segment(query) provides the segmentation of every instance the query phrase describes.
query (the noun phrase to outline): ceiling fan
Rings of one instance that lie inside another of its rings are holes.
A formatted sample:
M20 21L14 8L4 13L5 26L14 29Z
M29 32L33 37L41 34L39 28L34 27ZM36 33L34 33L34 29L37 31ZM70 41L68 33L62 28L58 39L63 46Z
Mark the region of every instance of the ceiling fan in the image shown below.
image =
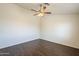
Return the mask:
M39 10L37 10L30 8L25 8L26 9L31 10L29 11L34 11L35 12L34 16L43 16L47 14L53 14L50 12L46 11L48 6L51 4L48 3L43 3L39 5L39 7L40 5ZM23 7L24 8L24 7L20 5L16 4L19 6Z
M44 4L40 4L40 9L39 10L29 9L32 11L37 12L33 15L36 16L36 15L39 16L44 16L46 14L53 14L50 12L46 11L47 7L51 4L47 3L42 3Z

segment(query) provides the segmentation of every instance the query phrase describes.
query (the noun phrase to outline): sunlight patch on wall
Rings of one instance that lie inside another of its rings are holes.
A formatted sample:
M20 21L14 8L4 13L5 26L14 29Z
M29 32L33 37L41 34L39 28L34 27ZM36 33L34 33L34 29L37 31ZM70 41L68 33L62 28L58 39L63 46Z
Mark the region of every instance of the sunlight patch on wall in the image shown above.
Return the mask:
M71 38L71 32L72 34L71 28L72 30L72 24L70 23L63 23L61 24L57 24L54 28L54 36L55 38L60 40L63 39L67 39Z

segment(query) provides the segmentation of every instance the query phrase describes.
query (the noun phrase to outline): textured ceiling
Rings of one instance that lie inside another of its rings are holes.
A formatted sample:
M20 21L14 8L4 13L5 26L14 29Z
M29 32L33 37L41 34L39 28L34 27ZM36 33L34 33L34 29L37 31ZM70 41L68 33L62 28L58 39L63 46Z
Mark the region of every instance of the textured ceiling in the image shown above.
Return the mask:
M47 10L50 11L54 14L79 14L79 3L51 3L50 6L48 6ZM39 5L41 4L37 3L19 3L16 5L20 5L20 7L23 7L27 9L28 8L32 8L37 10L38 8L39 10Z

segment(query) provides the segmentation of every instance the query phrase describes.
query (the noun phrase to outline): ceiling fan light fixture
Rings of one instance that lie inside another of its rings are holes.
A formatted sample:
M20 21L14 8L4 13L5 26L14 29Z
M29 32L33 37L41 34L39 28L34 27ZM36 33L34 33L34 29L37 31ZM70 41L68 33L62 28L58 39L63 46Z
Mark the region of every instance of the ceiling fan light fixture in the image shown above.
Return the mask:
M36 16L44 16L44 14L42 13L40 13Z

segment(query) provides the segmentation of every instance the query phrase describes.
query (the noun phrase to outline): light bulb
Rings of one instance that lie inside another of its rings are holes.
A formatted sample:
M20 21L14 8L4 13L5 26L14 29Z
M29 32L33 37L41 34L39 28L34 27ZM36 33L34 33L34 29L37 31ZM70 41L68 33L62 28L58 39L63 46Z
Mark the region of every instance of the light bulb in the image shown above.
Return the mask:
M44 16L44 13L39 13L38 16Z

